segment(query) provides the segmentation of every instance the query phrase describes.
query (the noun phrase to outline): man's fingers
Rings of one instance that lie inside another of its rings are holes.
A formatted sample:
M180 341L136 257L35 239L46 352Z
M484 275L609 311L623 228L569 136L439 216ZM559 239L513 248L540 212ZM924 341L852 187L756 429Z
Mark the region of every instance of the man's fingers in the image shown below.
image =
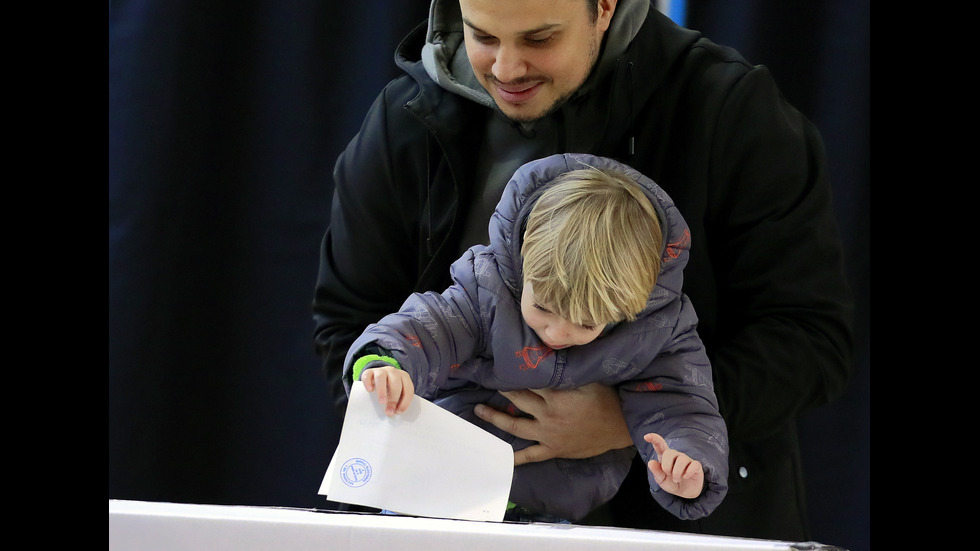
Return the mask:
M531 463L543 461L555 458L556 457L550 449L540 445L533 445L518 451L514 453L515 461L515 466L527 463Z
M543 390L525 390L505 391L501 391L500 394L509 400L519 409L533 416L539 416L546 404L542 394Z
M510 415L483 404L480 404L475 407L475 412L477 416L504 431L517 437L529 440L536 440L528 429L531 427L528 419Z

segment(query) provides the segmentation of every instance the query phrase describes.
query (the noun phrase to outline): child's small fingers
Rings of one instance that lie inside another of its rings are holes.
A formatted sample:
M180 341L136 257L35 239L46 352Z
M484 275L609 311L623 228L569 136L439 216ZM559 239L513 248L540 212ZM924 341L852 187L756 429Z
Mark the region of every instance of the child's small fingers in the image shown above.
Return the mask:
M665 473L672 478L676 480L677 477L675 473L677 456L672 450L668 450L664 453L660 454L660 462Z
M649 433L644 436L645 440L653 445L654 449L658 455L662 458L663 454L670 448L663 437L656 433Z
M685 477L692 461L686 456L679 456L675 462L674 473L674 480L680 484Z
M412 400L414 396L414 388L409 381L407 384L404 380L403 382L402 393L401 398L399 402L399 413L403 413L407 411Z
M655 480L658 484L662 484L667 477L666 473L663 471L662 466L658 461L654 460L650 460L648 463L648 467L653 475Z
M409 385L406 380L405 372L397 371L389 374L389 404L388 409L392 414L403 413L406 409L411 398Z
M377 389L379 403L383 404L387 404L389 399L389 379L383 371L384 370L377 370L375 377L375 385Z
M410 397L406 395L402 397L397 406L396 411L399 413L405 413L409 407L410 401Z
M374 375L373 370L367 370L362 374L360 379L363 384L365 389L369 392L373 392L374 388Z
M400 377L395 374L388 373L387 383L389 392L388 396L391 403L397 403L402 395L403 389L403 385Z

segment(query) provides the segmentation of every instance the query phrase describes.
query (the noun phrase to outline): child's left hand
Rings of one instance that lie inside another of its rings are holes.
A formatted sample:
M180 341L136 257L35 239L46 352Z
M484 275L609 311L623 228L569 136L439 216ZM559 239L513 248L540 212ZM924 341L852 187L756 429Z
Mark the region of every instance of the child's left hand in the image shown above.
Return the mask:
M653 474L656 481L665 491L683 498L696 498L702 493L704 481L704 471L700 462L692 459L684 453L670 449L663 437L655 433L646 434L644 439L653 445L660 460L649 460L648 467Z

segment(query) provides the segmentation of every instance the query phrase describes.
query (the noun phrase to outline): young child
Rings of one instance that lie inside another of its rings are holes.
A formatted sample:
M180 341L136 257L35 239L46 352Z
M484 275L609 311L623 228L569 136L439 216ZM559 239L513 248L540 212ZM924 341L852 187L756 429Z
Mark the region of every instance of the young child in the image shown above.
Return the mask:
M386 405L390 416L404 411L416 393L510 441L516 451L532 444L508 434L474 416L473 407L480 402L520 414L498 391L541 388L571 388L595 382L617 387L634 446L587 459L558 459L516 466L510 500L525 511L576 521L617 493L637 449L648 464L651 491L657 502L682 520L708 516L727 493L727 431L714 395L710 365L696 331L697 316L681 288L690 240L688 226L662 189L634 170L611 159L565 153L525 164L511 179L490 222L490 245L471 247L450 269L454 284L442 293L416 293L395 313L368 327L352 346L345 363L344 384L358 379Z

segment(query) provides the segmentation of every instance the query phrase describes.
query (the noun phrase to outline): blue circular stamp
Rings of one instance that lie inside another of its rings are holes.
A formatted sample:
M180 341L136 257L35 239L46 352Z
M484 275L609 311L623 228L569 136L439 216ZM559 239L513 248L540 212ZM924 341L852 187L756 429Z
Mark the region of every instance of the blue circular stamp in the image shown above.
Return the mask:
M372 474L372 469L370 464L362 458L354 458L345 462L342 467L340 474L343 482L350 487L359 487L364 485L369 482Z

